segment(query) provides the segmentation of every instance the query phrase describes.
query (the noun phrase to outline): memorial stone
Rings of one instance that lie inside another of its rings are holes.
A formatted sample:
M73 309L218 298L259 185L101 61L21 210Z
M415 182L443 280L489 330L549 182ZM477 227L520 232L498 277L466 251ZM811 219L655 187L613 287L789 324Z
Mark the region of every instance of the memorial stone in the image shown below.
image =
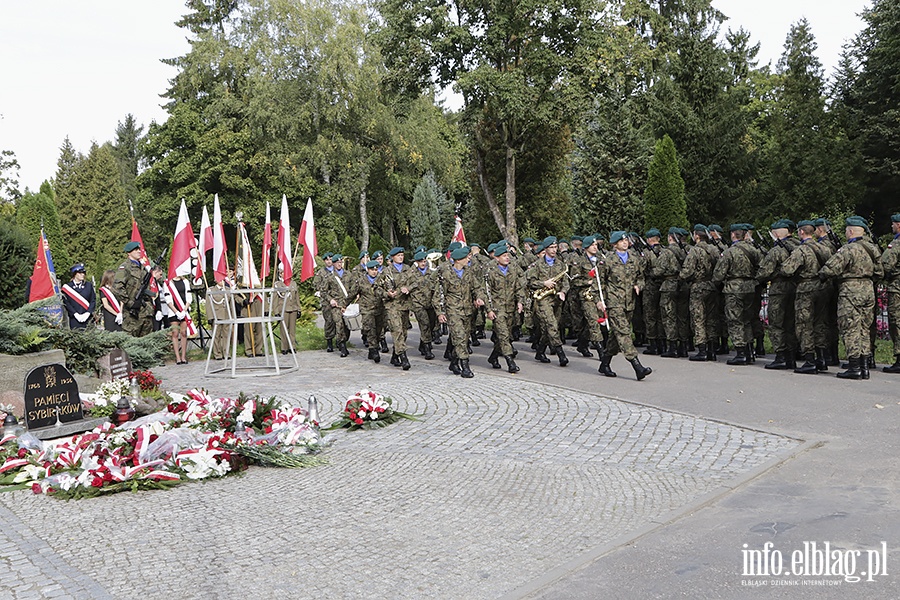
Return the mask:
M65 436L92 429L101 423L106 419L85 419L76 381L66 367L60 364L51 364L33 368L26 377L24 386L25 424L28 430L40 439L48 439Z

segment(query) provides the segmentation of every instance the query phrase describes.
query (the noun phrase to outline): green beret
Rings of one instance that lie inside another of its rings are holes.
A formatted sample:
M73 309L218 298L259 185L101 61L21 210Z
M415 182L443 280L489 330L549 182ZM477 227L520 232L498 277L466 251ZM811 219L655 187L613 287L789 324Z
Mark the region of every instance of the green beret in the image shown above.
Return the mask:
M781 219L772 223L769 227L772 230L786 228L788 228L788 226L785 219Z
M416 252L413 258L415 260L413 261L418 261L423 260L427 258L427 256L425 252L420 250L421 251Z
M461 242L456 241L451 243L450 243L448 247L447 252L452 252L457 249L464 246Z
M497 248L499 244L495 242L488 245L487 250L488 253L494 252L496 248Z
M856 215L850 217L845 220L845 225L848 226L861 227L868 231L868 225L867 220L860 216Z
M812 220L802 220L797 223L797 228L806 226L815 227L815 222Z
M745 224L748 231L752 231L756 229L752 223L747 223Z
M550 245L557 244L558 242L556 237L554 236L547 236L542 242L542 247L545 249L549 247Z
M533 238L529 237L525 237L523 240L523 243L528 243L535 244L536 242Z
M626 232L619 230L611 232L609 240L611 244L614 244L626 237Z
M572 236L571 241L576 241L576 240L583 243L583 239L585 239L581 236Z
M503 244L502 245L498 245L496 246L494 251L495 257L498 257L508 252L509 248L507 245Z
M668 229L668 235L674 236L677 235L683 235L680 228L673 226Z
M683 236L688 236L691 234L690 233L687 229L683 228L679 228L679 234Z
M401 253L405 253L405 251L403 247L393 247L389 252L389 256L392 257L396 255Z
M426 246L424 245L420 245L415 249L415 253L421 252L425 252L426 250Z
M730 230L731 232L740 231L747 231L747 229L746 224L742 223L734 223L730 225Z
M696 232L703 233L707 233L708 229L706 225L698 223L693 227L693 231Z
M817 218L814 222L815 226L817 227L822 226L826 226L830 227L831 226L831 222L827 219L823 218Z
M786 227L790 230L795 230L796 228L796 223L789 219L783 219L784 222Z
M900 213L898 213L891 216L891 218L892 222L899 223L900 223Z
M564 243L568 244L569 242L570 241L566 238L561 238L557 241L560 243Z
M334 253L330 252L327 252L323 254L323 260L330 259L333 257Z
M476 242L473 242L468 244L470 248L478 247L481 248L480 244Z
M654 228L651 228L646 232L645 236L646 238L657 237L661 237L661 233L658 229Z
M381 257L383 254L384 253L380 250L376 250L373 254L372 252L371 258L376 259L379 257Z
M367 269L373 268L377 268L380 264L375 260L369 260L365 265Z
M365 251L361 251L358 258L360 260L365 257L368 256L368 252L364 250Z
M129 253L135 250L140 248L140 244L137 242L132 241L127 243L126 243L124 247L124 252Z
M331 255L331 259L334 263L338 261L343 260L343 256L339 253L333 253L335 254Z
M455 261L465 259L469 254L469 248L466 246L462 246L453 250L451 254L451 259Z
M712 224L708 226L710 231L714 231L720 233L724 233L724 231L720 225L716 224Z
M586 248L588 247L597 241L597 239L593 236L586 236L582 239L583 247Z

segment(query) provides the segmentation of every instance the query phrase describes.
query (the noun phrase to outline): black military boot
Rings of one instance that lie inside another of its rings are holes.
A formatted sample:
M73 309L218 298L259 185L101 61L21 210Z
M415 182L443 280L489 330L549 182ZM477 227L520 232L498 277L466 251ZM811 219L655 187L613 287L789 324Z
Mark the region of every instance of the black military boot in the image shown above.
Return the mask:
M660 354L660 357L667 358L674 358L678 357L678 349L679 343L675 341L669 340L668 342L668 346L665 351Z
M726 364L734 366L742 366L750 364L749 355L750 357L750 351L748 346L736 346L736 355L726 361Z
M858 380L862 378L862 374L860 364L860 357L851 357L848 361L848 369L845 371L837 373L837 377L843 379L849 379Z
M564 367L568 365L569 361L564 351L562 346L555 347L557 357L558 357L560 367Z
M481 343L475 332L473 332L470 337L471 345L472 346L477 347L481 345Z
M871 369L876 369L877 367L876 362L874 356L874 354L871 354L864 358L866 358L866 366Z
M476 338L481 339L485 339L485 331L484 327L478 327L475 332Z
M874 364L874 357L869 356L865 356L860 359L860 369L861 379L866 380L870 379L870 364Z
M460 362L460 373L463 378L473 378L474 374L471 370L469 364L469 359L460 359L459 364Z
M725 355L730 354L730 351L727 337L721 337L719 341L719 345L716 349L716 354L721 355Z
M883 372L888 373L900 373L900 355L895 355L895 363L892 365L883 367Z
M588 342L586 339L580 338L576 347L576 349L583 357L592 358L593 354L588 348Z
M797 367L797 358L795 349L790 349L785 352L785 362L788 369L793 369Z
M424 348L425 343L422 341L420 341L418 347L418 351L421 353L419 354L424 356L425 353Z
M399 357L396 353L392 353L390 361L391 366L400 367L401 365Z
M368 360L372 360L376 362L380 362L380 355L377 349L375 348L369 348L368 350L368 354L367 358Z
M689 360L695 362L707 361L709 359L709 355L707 351L707 343L701 343L697 345L697 354L689 357Z
M644 347L646 344L646 336L644 332L635 333L634 342L634 346L637 348Z
M828 366L840 366L839 351L839 346L837 342L830 345L829 356L826 362Z
M450 360L450 364L448 368L452 373L456 375L460 375L461 371L459 364L459 360L454 356Z
M427 342L429 343L425 343L425 351L424 356L425 360L431 360L435 358L433 351L431 342Z
M550 359L545 355L546 346L542 344L539 344L536 349L535 361L536 360L542 363L551 363Z
M512 329L511 333L511 337L512 341L519 341L521 337L521 330L520 326L514 326Z
M386 343L386 339L382 338L380 341L380 351L383 353L388 353L389 351L388 347Z
M766 355L765 346L765 340L764 336L760 336L756 338L755 351L756 356L760 357Z
M786 361L785 353L781 352L776 352L776 356L774 361L766 365L765 364L765 369L774 370L785 370L789 368Z
M658 345L658 341L655 339L650 339L648 343L647 348L641 354L648 355L659 355L660 351Z
M511 356L504 356L506 361L509 373L515 373L520 371L520 369L514 361L514 358Z
M330 353L334 351L333 340L334 339L327 339L326 342L327 342L326 351Z
M399 356L400 365L404 371L409 370L411 366L408 360L407 353L402 351Z
M715 350L715 343L711 341L707 341L707 361L712 362L717 362L718 359Z
M688 350L685 342L681 341L678 344L677 358L685 358L689 356Z
M828 368L825 357L825 348L817 348L815 351L815 364L818 372L827 372Z
M369 342L368 344L367 336L364 334L362 334L361 337L363 346L367 348L369 347Z
M488 359L488 363L495 369L500 369L501 367L499 360L499 352L495 349L491 353Z
M598 372L602 374L607 377L616 377L617 375L613 370L612 372L610 365L612 357L605 353L601 357Z
M440 330L435 331L437 332L432 331L432 344L437 345L441 345L443 342Z
M337 345L340 352L340 356L341 358L346 357L350 354L349 353L346 347L346 343L342 341L337 343Z
M640 362L637 356L634 358L629 360L634 370L637 380L640 381L648 375L652 373L652 369L648 367L644 367Z
M816 374L819 372L816 365L816 361L815 357L813 353L806 353L804 356L804 363L799 367L794 369L794 373L805 374Z

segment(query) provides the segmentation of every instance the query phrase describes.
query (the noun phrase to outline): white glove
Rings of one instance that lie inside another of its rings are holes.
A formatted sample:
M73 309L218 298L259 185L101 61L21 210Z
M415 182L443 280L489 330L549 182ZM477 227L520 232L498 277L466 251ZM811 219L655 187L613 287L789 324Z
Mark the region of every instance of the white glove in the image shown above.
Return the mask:
M318 298L321 297L321 292L317 291L314 294L314 296Z
M182 311L177 313L177 316L178 320L186 320L188 315L187 311Z
M155 315L155 320L158 321L162 321L163 319L163 314L161 311L157 311Z
M83 313L79 314L74 314L75 318L78 322L83 323L87 321L90 316L90 313Z
M121 312L117 314L115 318L115 322L120 325L122 325L123 321L123 312L122 314Z

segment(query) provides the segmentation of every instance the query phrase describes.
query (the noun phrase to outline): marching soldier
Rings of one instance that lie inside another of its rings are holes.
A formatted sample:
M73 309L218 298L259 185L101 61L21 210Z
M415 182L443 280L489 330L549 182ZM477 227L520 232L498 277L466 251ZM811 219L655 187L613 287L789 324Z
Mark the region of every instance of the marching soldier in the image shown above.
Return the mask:
M884 273L877 255L877 247L864 237L869 228L863 217L853 216L845 220L847 242L826 262L819 273L820 278L839 278L838 307L838 323L849 358L849 369L836 375L841 379L869 379L868 355L871 350L869 332L874 316L875 297L873 281L882 278Z
M599 372L608 377L617 377L610 367L611 359L621 350L634 369L638 382L653 372L651 368L645 367L641 364L633 342L631 326L636 297L640 294L643 283L643 276L640 263L635 253L628 249L630 244L625 231L615 231L610 234L610 242L614 247L597 266L603 286L604 301L598 302L597 309L608 313L610 333L608 342L602 354Z
M378 320L383 319L384 310L381 295L383 291L380 286L376 286L379 264L376 260L371 260L366 263L366 269L364 274L356 279L356 293L362 319L362 334L364 338L371 341L368 346L368 359L380 363L380 355L377 342L379 329L381 325Z
M451 346L450 358L451 362L450 371L465 378L475 377L469 366L468 340L475 309L485 304L482 295L483 286L479 282L473 269L468 266L469 247L462 246L452 251L451 255L452 263L440 265L437 270L432 302L438 312L438 318L441 323L447 323L449 328L448 346Z
M667 245L662 249L652 265L652 276L660 281L660 315L666 338L666 349L659 355L664 358L687 357L687 345L690 338L689 316L686 290L681 289L682 285L679 280L679 274L687 253L682 242L682 229L673 226L668 229Z
M350 292L353 287L354 279L343 267L343 257L339 254L335 254L330 257L333 269L330 274L324 277L321 294L323 305L327 307L335 327L335 337L336 345L342 358L349 355L346 345L349 335L349 329L343 319L343 312L357 294Z
M799 244L798 240L789 234L794 225L788 218L773 222L769 229L775 243L762 260L755 279L764 286L768 281L768 310L769 336L776 354L775 360L764 367L768 369L782 370L796 368L795 353L796 349L795 320L794 307L795 303L796 285L793 279L783 272L782 267L792 252Z
M599 249L598 240L592 236L587 236L582 239L582 255L572 262L571 267L572 280L570 284L570 299L574 302L580 302L580 311L583 316L584 336L596 347L602 347L604 334L602 327L609 327L605 313L600 310L600 268L604 262Z
M736 356L726 362L730 365L748 365L754 361L750 346L753 340L752 321L754 317L754 299L756 284L755 277L762 255L746 238L747 224L732 224L730 228L732 244L725 250L715 266L712 281L718 285L723 284L724 305L729 335L736 348Z
M92 282L86 281L85 265L81 262L71 266L72 280L62 286L63 304L68 315L70 329L83 329L87 328L96 306L96 297Z
M692 361L716 361L715 342L719 330L715 287L712 281L712 277L719 254L718 250L709 243L709 232L705 225L699 224L694 226L693 238L695 243L688 252L679 275L680 280L690 284L690 313L698 353L688 359Z
M565 367L569 362L563 349L563 341L560 334L559 324L561 316L562 306L569 288L569 281L567 275L567 266L563 260L557 257L558 245L555 236L549 236L543 240L542 247L545 254L531 265L526 274L528 289L532 291L535 318L541 330L541 337L537 344L535 359L541 362L551 362L544 354L548 345L555 351L561 367Z
M389 253L391 261L381 272L377 284L383 289L382 296L387 316L387 324L392 336L393 350L390 363L394 366L400 366L404 370L409 370L410 366L406 352L407 329L406 324L409 317L410 305L410 295L419 282L412 270L404 264L405 252L403 247L393 247Z
M324 328L323 333L326 340L326 352L334 352L333 340L337 334L336 329L336 324L333 318L333 314L330 306L322 297L326 280L332 273L334 269L332 259L334 254L330 252L326 252L323 256L323 266L318 268L315 273L313 279L313 288L315 291L315 296L320 299L320 308L322 313L324 324Z
M511 258L507 246L503 245L494 248L495 264L487 266L484 272L487 318L491 319L493 324L492 338L494 346L488 361L493 368L500 369L499 357L503 356L507 364L509 374L520 370L514 361L515 352L512 346L512 329L524 307L525 291L523 274L518 269L510 265Z
M414 267L412 271L417 282L410 295L411 303L411 309L418 323L420 335L419 352L427 360L432 360L434 357L432 345L434 329L437 325L437 317L431 302L433 280L431 276L432 272L428 266L427 255L423 249L414 254Z

